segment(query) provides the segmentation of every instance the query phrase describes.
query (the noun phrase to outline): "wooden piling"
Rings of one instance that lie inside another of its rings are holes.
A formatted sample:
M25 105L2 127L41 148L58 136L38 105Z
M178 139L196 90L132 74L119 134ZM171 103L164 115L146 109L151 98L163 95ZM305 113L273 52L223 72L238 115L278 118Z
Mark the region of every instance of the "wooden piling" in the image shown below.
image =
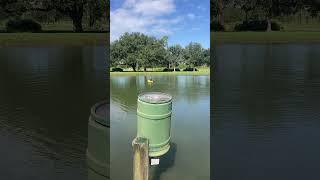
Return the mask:
M149 143L148 139L140 137L138 137L134 139L132 143L133 149L133 154L134 152L133 159L133 180L148 180L149 176Z

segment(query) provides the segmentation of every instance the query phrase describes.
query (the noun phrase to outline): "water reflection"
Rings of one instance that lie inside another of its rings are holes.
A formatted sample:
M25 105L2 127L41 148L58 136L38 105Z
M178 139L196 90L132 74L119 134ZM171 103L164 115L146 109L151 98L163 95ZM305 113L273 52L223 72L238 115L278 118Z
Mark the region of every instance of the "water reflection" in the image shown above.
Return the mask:
M90 168L88 168L88 180L109 180L109 178L98 173Z
M170 150L164 155L160 157L160 164L155 166L151 166L150 170L150 174L151 180L160 180L161 175L167 171L169 169L173 167L175 163L175 159L177 150L177 144L173 142L171 143L170 144Z
M213 179L219 180L238 179L301 179L306 174L313 179L317 179L318 173L314 168L320 160L316 152L320 150L320 146L314 143L319 135L319 126L320 114L318 110L320 97L319 59L320 57L319 44L248 45L242 44L229 44L216 47L216 64L213 97L213 135L211 139L213 144L212 152L213 160Z
M2 179L83 179L87 179L87 170L85 152L87 145L87 123L90 112L88 111L94 103L106 97L108 93L107 74L103 69L106 65L106 54L105 47L76 47L53 46L49 47L4 47L0 49L0 142L1 146L0 151L1 156L0 172Z
M209 121L210 80L209 76L158 76L112 76L110 80L111 89L110 105L111 115L110 113L112 127L110 136L111 146L111 179L115 180L132 179L132 152L131 143L136 135L136 125L137 116L136 112L137 104L137 97L139 93L154 91L167 93L173 96L173 109L171 129L172 134L171 139L173 143L172 149L168 155L164 160L160 160L160 167L152 167L153 175L153 179L209 179ZM146 81L151 78L155 81L151 84ZM198 147L202 147L199 151ZM179 146L179 151L176 150Z
M91 114L88 121L88 144L86 153L88 169L88 180L103 179L107 180L110 176L110 131L109 108L109 103L106 101L102 101L95 104L91 109Z

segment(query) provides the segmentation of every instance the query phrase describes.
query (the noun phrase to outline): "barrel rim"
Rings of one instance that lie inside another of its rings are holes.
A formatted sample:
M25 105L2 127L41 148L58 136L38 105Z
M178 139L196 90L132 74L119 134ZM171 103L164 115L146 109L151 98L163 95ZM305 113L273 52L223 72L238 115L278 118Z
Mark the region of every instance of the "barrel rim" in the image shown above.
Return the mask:
M143 92L138 95L138 100L139 100L146 103L153 104L164 104L172 101L173 97L173 96L167 93L160 92L154 91L156 92ZM157 102L147 101L141 98L144 94L145 95L147 94L161 94L168 97L168 99L160 102Z
M102 100L104 101L101 101L97 103L92 106L90 112L91 110L91 116L93 116L95 122L96 122L104 126L110 127L110 122L109 124L107 120L107 116L105 117L101 116L96 113L96 111L98 108L98 107L106 104L107 106L108 102L107 104L107 100Z

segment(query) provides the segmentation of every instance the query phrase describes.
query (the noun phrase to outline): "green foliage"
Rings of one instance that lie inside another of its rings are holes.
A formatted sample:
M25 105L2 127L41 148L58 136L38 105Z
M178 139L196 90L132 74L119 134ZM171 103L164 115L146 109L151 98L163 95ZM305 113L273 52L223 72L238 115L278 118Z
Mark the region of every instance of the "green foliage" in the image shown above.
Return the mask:
M210 66L210 49L204 49L204 53L203 51L204 56L203 63L202 61L201 65L205 65L204 64L208 66Z
M235 6L236 7L240 8L245 14L245 20L248 21L248 14L255 9L257 4L257 0L234 0Z
M77 32L81 32L83 31L82 20L83 18L85 5L88 3L88 0L31 0L35 2L33 3L39 5L32 5L32 9L38 11L46 11L46 12L54 9L55 10L64 15L70 17L73 23L74 31Z
M173 66L175 70L175 67L180 65L183 61L184 50L181 45L174 45L172 46L171 46L167 49L168 53L167 61L169 62L169 67Z
M198 71L198 69L196 68L188 67L183 70L184 71Z
M117 68L112 68L112 70L110 71L115 72L123 72L123 69L121 68L115 67Z
M187 65L192 67L199 66L202 64L203 64L204 58L205 60L204 50L201 45L202 44L191 42L190 44L186 46L185 51L185 57L186 63Z
M174 70L175 69L165 68L164 67L163 72L173 72Z
M15 18L19 17L24 13L28 10L27 9L28 1L24 0L1 0L0 3L0 11L2 16L1 19L8 18Z
M110 14L106 12L109 11L108 7L110 6L109 1L110 0L104 1L106 0L87 0L87 6L86 4L87 13L89 17L89 26L92 27L93 27L95 23L103 17L107 15L108 14Z
M51 22L55 22L58 18L62 18L61 16L70 18L72 20L73 28L74 32L83 32L83 27L82 22L85 18L85 15L88 16L88 21L91 28L99 21L103 18L108 19L107 15L107 11L110 5L109 1L103 0L1 0L0 5L0 11L1 19L12 18L16 18L27 15L32 15L33 19L42 20L46 20Z
M282 23L289 23L288 21L294 22L293 20L297 15L299 18L299 22L301 25L301 19L305 17L307 24L310 18L314 18L312 19L320 18L320 0L216 0L211 4L218 4L219 1L222 3L222 11L217 10L217 5L214 7L211 6L211 14L217 17L222 17L222 14L224 14L222 22L227 22L231 24L234 24L240 21L244 22L255 21L260 21L264 20L267 21L267 30L278 30L282 28L276 24L272 24L271 20L278 19L282 18ZM241 12L239 15L239 11ZM291 18L291 20L287 19Z
M14 20L9 20L6 24L6 28L7 32L40 32L42 28L41 29L41 25L37 22L31 19L12 19Z
M164 71L174 71L181 65L195 66L202 65L209 65L210 57L210 50L202 48L201 44L197 43L190 43L185 49L180 45L175 45L168 47L167 46L168 37L165 37L158 39L154 37L145 35L141 33L136 32L134 33L126 33L122 35L119 39L111 43L110 51L111 59L111 66L129 66L135 71L142 67L146 70L146 68L155 67L167 67Z
M116 65L123 64L132 67L134 71L140 66L145 68L157 65L157 64L161 64L165 61L166 53L165 44L166 46L166 38L158 39L154 37L150 37L145 35L141 33L126 33L118 40L114 41L111 45L111 56L112 60L111 61L112 65Z
M271 23L271 30L274 31L280 31L282 28L279 22L273 21Z
M268 22L266 20L260 21L257 20L253 21L245 21L242 23L241 24L237 24L234 29L236 31L266 31L268 27ZM280 31L281 27L280 26L277 22L272 21L271 24L271 30L276 31Z

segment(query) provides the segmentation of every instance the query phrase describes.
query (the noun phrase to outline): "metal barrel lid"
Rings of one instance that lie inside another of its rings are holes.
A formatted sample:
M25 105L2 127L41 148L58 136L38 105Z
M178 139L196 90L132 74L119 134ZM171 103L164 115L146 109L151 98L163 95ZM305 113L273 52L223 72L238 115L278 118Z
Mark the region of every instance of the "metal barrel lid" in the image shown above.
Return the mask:
M107 115L109 111L109 105L106 100L101 102L97 103L91 108L91 117L98 123L104 126L110 127L110 121L108 116L107 118Z
M147 93L143 93L139 94L138 98L140 101L152 104L158 104L167 103L171 101L172 100L172 96L168 94L160 92L145 92Z

